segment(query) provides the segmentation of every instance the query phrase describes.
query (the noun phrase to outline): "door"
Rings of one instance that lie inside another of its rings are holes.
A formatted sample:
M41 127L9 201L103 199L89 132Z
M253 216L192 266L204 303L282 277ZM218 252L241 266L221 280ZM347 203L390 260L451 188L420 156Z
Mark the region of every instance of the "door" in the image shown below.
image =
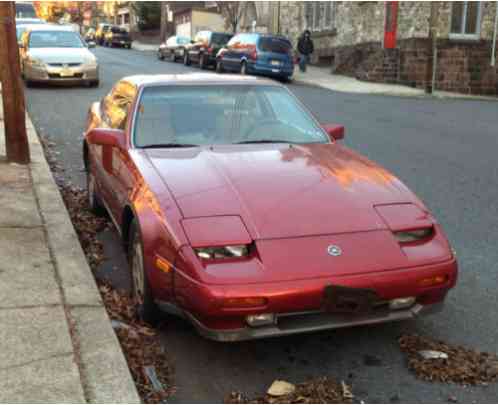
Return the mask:
M398 7L398 1L387 1L386 4L385 25L384 38L384 49L392 49L396 48L397 27Z

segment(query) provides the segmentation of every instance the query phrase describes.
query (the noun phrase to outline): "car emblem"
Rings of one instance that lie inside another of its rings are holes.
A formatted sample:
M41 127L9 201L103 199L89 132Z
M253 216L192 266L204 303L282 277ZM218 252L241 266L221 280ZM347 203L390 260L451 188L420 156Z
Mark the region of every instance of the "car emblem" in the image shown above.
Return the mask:
M339 256L342 254L342 250L339 246L333 245L329 245L327 249L328 254L335 257Z
M70 66L67 64L63 64L63 68L67 68L66 69Z

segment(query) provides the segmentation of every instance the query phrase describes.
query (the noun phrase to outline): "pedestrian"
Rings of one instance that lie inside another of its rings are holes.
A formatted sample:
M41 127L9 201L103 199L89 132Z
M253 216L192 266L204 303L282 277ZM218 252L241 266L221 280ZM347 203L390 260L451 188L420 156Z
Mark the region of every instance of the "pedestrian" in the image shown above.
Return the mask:
M311 33L309 30L305 30L299 38L298 42L299 62L300 72L306 72L306 66L310 60L310 56L314 51L314 46L313 41L311 38Z

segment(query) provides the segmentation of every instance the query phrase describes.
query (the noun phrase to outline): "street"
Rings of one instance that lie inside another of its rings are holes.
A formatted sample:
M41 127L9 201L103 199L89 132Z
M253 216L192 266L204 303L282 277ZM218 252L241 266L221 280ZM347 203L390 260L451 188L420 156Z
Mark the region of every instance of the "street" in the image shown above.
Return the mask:
M322 122L343 124L346 128L346 144L384 166L398 176L425 202L442 224L459 258L460 273L457 287L450 293L445 310L440 314L410 322L340 330L282 338L232 344L212 342L200 337L185 323L179 320L168 321L162 333L164 347L175 369L175 382L178 388L172 402L219 402L232 391L242 391L250 396L264 391L277 378L297 383L313 377L330 376L339 381L343 380L353 387L357 402L447 402L453 395L460 402L496 403L498 386L465 388L457 385L421 382L408 371L396 339L404 333L416 333L483 351L498 352L498 301L496 290L498 283L498 253L494 236L498 233L497 148L497 102L455 99L406 98L339 93L319 88L292 84L288 87ZM63 166L65 179L81 187L85 185L81 139L90 102L100 100L121 77L136 74L182 73L198 71L195 67L158 61L153 53L99 47L94 51L100 62L101 84L99 88L38 86L26 90L28 110L39 135L54 143L59 165ZM116 232L108 231L99 236L104 242L108 260L98 272L98 276L109 279L116 287L129 288L128 270Z

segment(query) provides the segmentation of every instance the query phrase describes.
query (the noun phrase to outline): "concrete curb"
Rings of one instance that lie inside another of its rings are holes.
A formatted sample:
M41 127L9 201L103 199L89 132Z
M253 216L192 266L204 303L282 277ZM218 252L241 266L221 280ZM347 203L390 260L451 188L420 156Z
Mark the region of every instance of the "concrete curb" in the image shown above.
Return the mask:
M71 333L75 353L78 360L81 380L86 401L90 403L140 403L140 399L119 342L113 330L94 278L85 257L63 201L46 160L38 136L28 115L26 121L32 161L30 169L35 195L46 231L46 236L61 290Z

